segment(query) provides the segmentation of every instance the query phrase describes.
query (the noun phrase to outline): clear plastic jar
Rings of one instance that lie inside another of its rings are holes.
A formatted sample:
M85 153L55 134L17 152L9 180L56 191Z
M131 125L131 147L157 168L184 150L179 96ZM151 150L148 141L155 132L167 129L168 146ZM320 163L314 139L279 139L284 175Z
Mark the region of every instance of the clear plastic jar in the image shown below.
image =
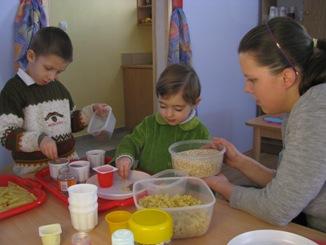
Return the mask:
M91 245L91 240L89 235L87 234L89 233L83 232L77 232L72 235L72 241L71 239L72 245Z
M70 171L68 166L65 166L59 170L58 178L57 179L59 187L59 189L63 192L67 192L68 187L69 187L76 184L77 182L76 178Z

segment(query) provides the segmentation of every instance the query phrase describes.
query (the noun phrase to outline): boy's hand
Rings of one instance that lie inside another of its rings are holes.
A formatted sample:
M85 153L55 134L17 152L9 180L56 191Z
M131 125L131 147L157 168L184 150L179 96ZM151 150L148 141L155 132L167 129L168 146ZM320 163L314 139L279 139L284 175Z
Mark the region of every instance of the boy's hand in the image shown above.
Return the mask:
M116 160L116 166L118 169L118 174L124 179L128 178L129 172L132 164L132 160L128 157L121 157Z
M104 103L98 103L93 105L93 110L98 116L103 117L107 116L107 113L111 110L112 110L110 106Z
M45 136L41 141L39 146L42 153L48 158L52 160L58 158L57 147L56 143L51 137Z

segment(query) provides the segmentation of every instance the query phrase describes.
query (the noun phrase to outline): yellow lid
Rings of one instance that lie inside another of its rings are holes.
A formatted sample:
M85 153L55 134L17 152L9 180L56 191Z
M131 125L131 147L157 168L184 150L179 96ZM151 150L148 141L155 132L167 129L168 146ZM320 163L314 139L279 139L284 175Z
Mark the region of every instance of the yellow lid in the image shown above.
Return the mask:
M171 240L173 233L173 221L171 215L165 211L158 209L144 209L136 211L132 214L128 222L130 230L133 232L135 241L142 244L157 244L162 242L166 242Z

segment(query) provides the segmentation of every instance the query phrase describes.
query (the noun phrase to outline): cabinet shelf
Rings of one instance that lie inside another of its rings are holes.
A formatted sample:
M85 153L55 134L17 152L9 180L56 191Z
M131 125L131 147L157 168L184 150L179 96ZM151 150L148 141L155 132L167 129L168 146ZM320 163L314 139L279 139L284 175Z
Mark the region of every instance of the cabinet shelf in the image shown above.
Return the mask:
M152 8L151 1L145 0L137 0L137 24L143 26L151 26L152 22Z

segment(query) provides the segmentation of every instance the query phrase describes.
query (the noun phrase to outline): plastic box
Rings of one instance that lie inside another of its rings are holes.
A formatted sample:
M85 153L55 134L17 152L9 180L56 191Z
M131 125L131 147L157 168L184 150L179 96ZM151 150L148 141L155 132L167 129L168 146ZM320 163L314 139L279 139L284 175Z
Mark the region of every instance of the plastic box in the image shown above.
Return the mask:
M90 120L87 130L88 133L94 136L105 135L106 135L110 138L112 135L115 127L116 121L116 119L111 108L110 108L108 112L108 114L106 118L105 117L103 118L99 116L94 113L93 114Z
M161 171L151 176L154 178L171 177L182 177L187 176L189 175L185 172L180 170L174 169L168 169Z
M210 224L213 212L214 205L216 200L212 192L206 183L199 178L185 176L187 177L177 177L155 178L146 179L135 182L133 186L133 196L135 205L137 209L144 209L139 203L139 201L146 196L161 194L167 194L170 196L187 194L200 200L203 204L191 206L170 208L160 208L170 213L173 217L174 229L173 239L182 238L186 238L200 236L206 233Z
M209 140L190 140L186 141L180 141L175 143L170 146L168 150L171 155L173 169L181 170L187 173L191 176L201 177L206 177L215 175L219 173L221 169L225 151L225 147L221 150L205 148L205 146L212 142Z

